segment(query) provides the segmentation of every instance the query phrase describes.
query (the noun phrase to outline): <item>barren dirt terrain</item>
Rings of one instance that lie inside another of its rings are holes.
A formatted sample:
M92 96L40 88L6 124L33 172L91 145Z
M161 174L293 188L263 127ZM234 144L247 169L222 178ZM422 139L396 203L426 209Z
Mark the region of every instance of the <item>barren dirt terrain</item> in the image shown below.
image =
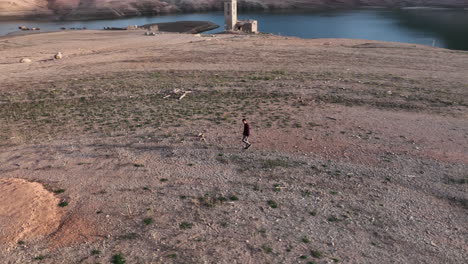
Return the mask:
M468 53L416 45L357 40L315 39L311 40L265 35L207 35L161 34L145 37L142 31L79 31L0 37L0 263L350 263L464 263L468 257ZM244 116L252 126L251 149L244 150L240 141ZM60 50L63 59L53 59ZM19 63L26 57L31 63Z

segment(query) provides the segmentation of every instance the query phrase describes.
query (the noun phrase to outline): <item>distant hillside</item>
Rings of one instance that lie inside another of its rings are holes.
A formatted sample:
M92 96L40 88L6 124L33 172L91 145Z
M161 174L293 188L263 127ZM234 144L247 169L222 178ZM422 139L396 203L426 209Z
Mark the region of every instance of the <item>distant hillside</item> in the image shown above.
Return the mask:
M62 19L66 19L107 18L127 16L152 15L166 13L216 10L220 10L222 7L223 0L0 0L0 17L4 18L19 17L29 17L52 16ZM453 7L468 7L468 0L446 0L442 1L438 0L239 0L239 9L297 9L330 8L341 8L361 6L382 6L394 8L416 6Z
M52 15L53 11L48 8L49 1L45 0L0 0L0 16L25 16L38 14L43 15Z

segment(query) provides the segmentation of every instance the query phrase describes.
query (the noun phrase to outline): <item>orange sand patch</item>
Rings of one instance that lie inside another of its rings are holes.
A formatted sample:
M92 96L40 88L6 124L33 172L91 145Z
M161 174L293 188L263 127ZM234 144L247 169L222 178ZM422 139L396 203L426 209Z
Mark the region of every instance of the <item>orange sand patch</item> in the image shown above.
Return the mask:
M59 199L50 192L45 189L40 183L33 182L29 182L25 180L12 178L0 179L0 244L7 244L16 242L20 240L25 240L47 235L57 229L60 223L61 214L58 207Z

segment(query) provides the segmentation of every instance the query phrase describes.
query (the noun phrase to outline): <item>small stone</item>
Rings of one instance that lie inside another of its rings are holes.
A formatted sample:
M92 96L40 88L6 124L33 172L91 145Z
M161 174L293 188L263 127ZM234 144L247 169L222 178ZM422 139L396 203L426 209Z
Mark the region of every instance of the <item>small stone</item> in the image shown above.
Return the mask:
M31 59L27 58L22 58L20 61L20 63L30 63L33 61Z
M391 91L387 91L388 96L389 95L392 95L394 93Z
M59 52L53 56L55 57L53 58L58 59L62 59L63 58L63 54L60 52Z

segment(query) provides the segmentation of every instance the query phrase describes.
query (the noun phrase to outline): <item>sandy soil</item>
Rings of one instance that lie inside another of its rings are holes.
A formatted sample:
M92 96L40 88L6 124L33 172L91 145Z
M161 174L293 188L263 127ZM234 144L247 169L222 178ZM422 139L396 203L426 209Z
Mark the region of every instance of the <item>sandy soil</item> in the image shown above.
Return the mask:
M7 179L0 179L0 198L2 202L0 206L0 214L2 218L0 221L1 230L0 243L3 244L15 243L27 239L31 239L43 235L48 235L57 229L60 222L60 216L58 207L59 201L53 194L44 189L40 183L33 183L20 179Z
M0 219L2 234L0 254L4 263L115 263L122 259L129 263L463 263L468 257L468 173L468 53L408 44L355 40L317 39L311 40L263 35L232 35L202 36L178 34L143 36L141 32L82 31L39 34L0 38ZM244 151L240 142L242 117L247 117L252 125L251 149ZM59 50L64 54L63 60L52 59ZM18 63L23 58L30 58L32 63ZM181 100L177 100L184 91L191 91Z

